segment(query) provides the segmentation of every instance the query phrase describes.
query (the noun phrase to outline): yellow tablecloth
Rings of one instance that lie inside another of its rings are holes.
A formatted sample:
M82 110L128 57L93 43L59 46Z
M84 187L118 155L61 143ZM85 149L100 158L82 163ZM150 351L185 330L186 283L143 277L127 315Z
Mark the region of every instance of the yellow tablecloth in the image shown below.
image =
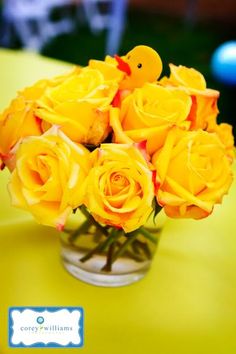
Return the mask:
M85 346L78 351L85 354L157 354L236 354L236 216L235 212L236 184L231 188L229 196L225 197L223 205L215 208L215 212L207 219L201 221L181 220L169 220L166 224L151 271L142 281L126 287L113 289L94 287L76 280L61 267L59 256L59 243L57 231L37 225L28 214L11 207L6 189L8 174L5 170L0 176L1 193L0 204L0 354L7 354L13 352L21 353L42 352L42 349L8 349L7 338L8 327L7 316L8 306L82 306L85 311ZM6 51L0 51L0 108L2 109L15 94L16 90L39 79L63 72L67 68L66 64L50 60L31 54ZM72 353L74 349L45 349L51 353Z

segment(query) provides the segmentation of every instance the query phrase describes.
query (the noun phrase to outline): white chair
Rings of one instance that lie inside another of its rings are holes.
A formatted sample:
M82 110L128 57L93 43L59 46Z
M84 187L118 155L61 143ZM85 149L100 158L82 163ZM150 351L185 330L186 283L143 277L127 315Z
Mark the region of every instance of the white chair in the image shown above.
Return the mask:
M40 50L45 43L52 37L63 32L70 32L73 28L73 22L69 19L64 19L57 21L52 21L50 18L50 14L52 9L57 6L58 7L70 4L70 0L3 0L3 19L5 23L5 36L4 41L6 45L10 43L12 29L16 32L20 39L24 48L36 50Z
M106 46L106 54L113 55L117 53L119 48L122 35L124 30L124 26L126 17L126 13L128 2L128 0L82 0L82 4L84 8L86 17L92 32L95 33L107 28L108 32ZM99 8L101 4L105 5L106 2L108 10L104 12Z
M71 32L74 28L75 22L68 18L63 18L58 21L51 21L50 14L53 8L65 6L73 3L77 4L78 10L83 7L86 19L92 32L95 33L107 29L106 54L112 55L118 52L119 47L124 28L125 19L128 0L3 0L3 17L5 25L4 37L1 42L8 47L11 41L11 31L14 30L17 34L22 43L23 47L39 51L46 42L51 38L61 33ZM107 11L103 12L100 8L101 3L108 6Z

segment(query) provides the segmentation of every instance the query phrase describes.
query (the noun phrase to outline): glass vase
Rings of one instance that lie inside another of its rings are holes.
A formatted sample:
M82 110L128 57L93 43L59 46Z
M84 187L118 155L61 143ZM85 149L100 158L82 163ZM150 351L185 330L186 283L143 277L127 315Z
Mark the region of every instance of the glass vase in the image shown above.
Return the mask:
M125 234L123 230L112 227L103 227L94 220L91 215L87 213L86 217L80 217L80 224L70 228L61 233L61 254L63 264L67 271L77 278L87 283L99 286L114 287L127 285L142 279L150 268L158 243L163 225L163 216L158 215L157 219L154 224L151 216L146 225L133 232Z

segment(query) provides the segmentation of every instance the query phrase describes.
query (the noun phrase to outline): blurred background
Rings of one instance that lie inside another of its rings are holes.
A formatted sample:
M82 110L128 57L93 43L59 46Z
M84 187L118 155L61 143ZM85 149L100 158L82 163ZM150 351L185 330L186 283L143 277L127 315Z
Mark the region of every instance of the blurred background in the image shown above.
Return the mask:
M38 52L43 55L81 65L86 65L90 58L103 59L106 54L124 54L137 44L147 44L158 51L164 63L164 74L169 74L168 63L180 64L195 68L204 74L207 81L208 87L220 90L221 94L219 105L220 112L219 121L226 121L236 126L236 31L236 0L178 0L172 1L158 0L39 0L0 0L0 46L5 48L31 50ZM223 54L215 51L219 46L228 41L232 41L226 55L223 47ZM222 57L225 62L221 62ZM222 72L217 74L217 70Z

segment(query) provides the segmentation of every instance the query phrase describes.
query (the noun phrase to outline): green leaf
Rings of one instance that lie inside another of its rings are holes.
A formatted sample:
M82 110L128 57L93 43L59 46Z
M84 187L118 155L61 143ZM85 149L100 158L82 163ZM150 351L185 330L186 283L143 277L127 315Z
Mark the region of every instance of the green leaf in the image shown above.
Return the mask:
M155 224L155 219L157 215L162 209L162 207L157 203L156 198L154 198L152 203L153 213L154 211L153 216L153 221Z

